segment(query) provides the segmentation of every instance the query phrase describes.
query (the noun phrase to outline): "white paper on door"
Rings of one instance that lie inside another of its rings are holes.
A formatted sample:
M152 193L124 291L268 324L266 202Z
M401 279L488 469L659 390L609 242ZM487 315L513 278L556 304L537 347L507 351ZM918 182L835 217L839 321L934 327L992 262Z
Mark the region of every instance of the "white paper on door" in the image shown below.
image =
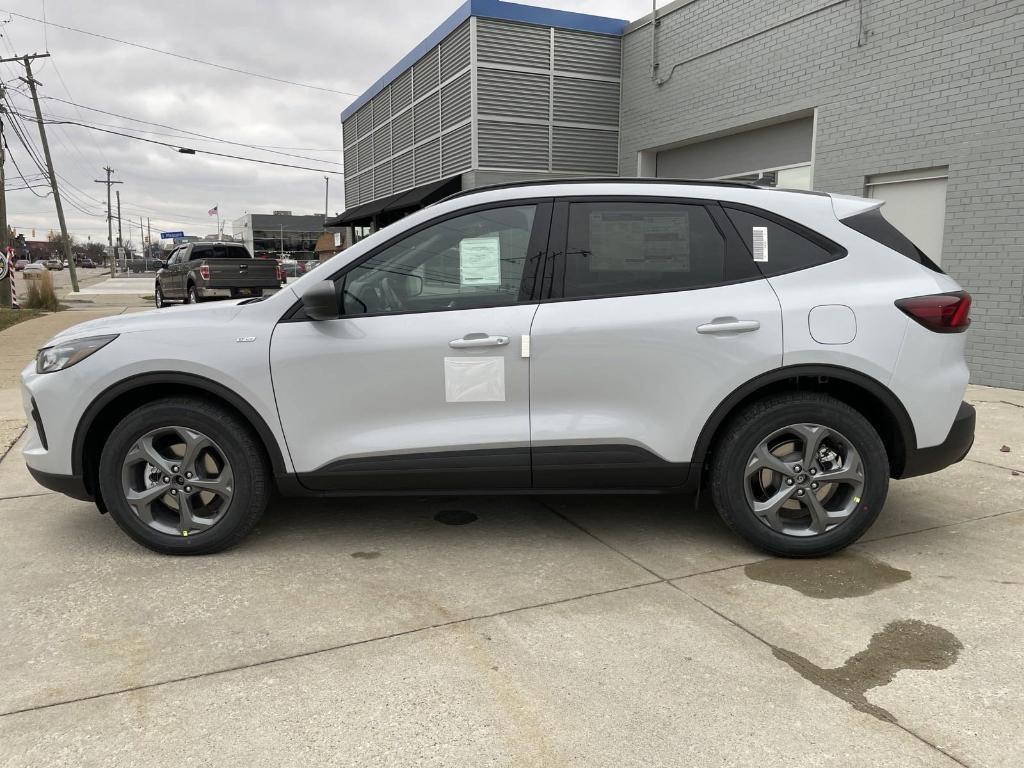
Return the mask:
M506 400L504 361L504 357L445 357L444 362L446 401L451 403L458 402L502 402Z
M499 285L501 281L501 249L499 236L486 236L462 239L459 246L460 258L460 284L465 286Z

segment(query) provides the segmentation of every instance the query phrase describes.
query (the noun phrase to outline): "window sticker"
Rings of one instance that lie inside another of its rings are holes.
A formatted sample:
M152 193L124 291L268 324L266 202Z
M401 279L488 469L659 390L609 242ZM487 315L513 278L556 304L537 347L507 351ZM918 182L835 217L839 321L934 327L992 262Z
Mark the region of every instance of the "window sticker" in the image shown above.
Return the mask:
M502 402L506 401L504 357L445 357L444 366L446 402L452 403L471 402Z
M604 211L594 211L590 216L591 271L623 271L690 272L690 238L689 217L686 212L647 212L643 213Z
M499 285L501 281L501 256L500 237L495 235L462 239L459 244L460 266L460 285L467 286Z
M753 245L752 249L754 262L768 262L768 227L756 226L752 228L752 237Z

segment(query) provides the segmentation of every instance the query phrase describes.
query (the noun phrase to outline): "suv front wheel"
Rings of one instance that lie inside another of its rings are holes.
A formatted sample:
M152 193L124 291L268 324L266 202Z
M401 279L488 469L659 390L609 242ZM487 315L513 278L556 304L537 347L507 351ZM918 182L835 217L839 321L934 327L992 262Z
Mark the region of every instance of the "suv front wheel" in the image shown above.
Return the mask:
M230 410L214 403L192 398L171 398L148 403L131 412L116 426L106 442L100 459L99 482L104 502L112 518L132 538L150 549L167 554L206 554L233 547L251 531L263 513L269 496L267 464L262 447L248 425Z
M771 554L792 557L823 556L842 549L859 539L873 523L885 502L890 469L884 444L870 423L856 410L836 399L820 393L801 392L775 396L751 404L728 423L712 458L710 482L714 504L727 524L752 544Z

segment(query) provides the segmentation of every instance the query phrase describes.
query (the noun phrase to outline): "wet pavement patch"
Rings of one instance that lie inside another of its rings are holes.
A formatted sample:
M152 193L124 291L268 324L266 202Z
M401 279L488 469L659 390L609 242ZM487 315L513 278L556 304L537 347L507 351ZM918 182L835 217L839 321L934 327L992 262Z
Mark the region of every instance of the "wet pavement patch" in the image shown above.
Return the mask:
M886 710L868 702L865 695L868 690L889 684L901 670L943 670L955 663L963 646L953 634L943 628L917 620L898 620L890 623L881 631L873 635L867 648L851 657L840 667L828 669L820 668L798 654L771 645L774 656L786 663L807 680L849 703L856 709L885 721L896 722L896 718Z
M434 514L434 520L447 525L464 525L476 521L479 517L474 513L462 510L444 510Z
M861 597L908 580L912 577L909 571L898 569L868 556L850 553L841 553L825 558L812 560L778 559L762 561L745 566L745 573L750 579L792 588L810 598L825 599Z
M378 551L359 551L351 553L351 557L357 559L374 559L380 557L381 553Z

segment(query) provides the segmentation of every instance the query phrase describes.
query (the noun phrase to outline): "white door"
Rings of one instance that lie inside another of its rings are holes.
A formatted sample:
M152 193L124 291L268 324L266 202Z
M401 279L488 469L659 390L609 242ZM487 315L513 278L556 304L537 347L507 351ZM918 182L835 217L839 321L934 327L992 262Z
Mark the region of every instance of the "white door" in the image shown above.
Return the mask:
M780 305L767 281L760 277L746 250L734 248L736 234L716 206L654 202L577 201L557 208L553 233L559 231L560 213L566 208L567 232L564 251L552 243L552 301L540 304L531 333L531 426L534 487L626 488L683 485L698 435L715 407L738 386L782 363L782 330Z
M309 488L328 491L429 489L520 488L529 486L529 359L522 356L522 337L528 335L536 307L529 277L539 260L539 252L531 249L531 235L546 241L550 204L490 208L446 218L384 247L335 277L340 297L340 317L334 321L286 321L276 327L271 348L271 365L276 398L289 451L301 481Z

